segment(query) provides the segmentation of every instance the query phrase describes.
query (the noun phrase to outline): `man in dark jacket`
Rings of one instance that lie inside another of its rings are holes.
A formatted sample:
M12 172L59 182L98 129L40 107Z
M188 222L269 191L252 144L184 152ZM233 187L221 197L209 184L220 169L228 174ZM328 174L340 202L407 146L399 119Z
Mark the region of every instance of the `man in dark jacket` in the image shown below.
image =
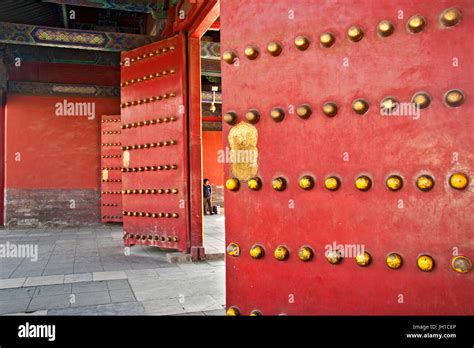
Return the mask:
M208 215L206 211L208 210L210 215L213 215L212 208L211 198L212 196L212 189L208 179L207 178L203 180L203 195L204 211L204 215Z

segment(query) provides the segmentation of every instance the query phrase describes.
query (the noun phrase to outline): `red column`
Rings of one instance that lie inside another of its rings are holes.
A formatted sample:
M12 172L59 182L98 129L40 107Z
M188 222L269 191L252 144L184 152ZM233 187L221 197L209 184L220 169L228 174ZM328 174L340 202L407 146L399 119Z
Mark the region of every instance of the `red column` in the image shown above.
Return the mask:
M200 39L203 35L219 16L219 0L214 0L208 2L189 31L188 38L188 82L189 104L189 156L190 160L189 164L190 176L190 216L191 252L193 260L198 260L204 258L205 254L203 244L202 197L202 164L201 141L201 83L200 50Z
M3 226L4 224L4 199L5 177L5 160L4 162L5 154L5 113L6 95L5 91L0 89L0 225Z

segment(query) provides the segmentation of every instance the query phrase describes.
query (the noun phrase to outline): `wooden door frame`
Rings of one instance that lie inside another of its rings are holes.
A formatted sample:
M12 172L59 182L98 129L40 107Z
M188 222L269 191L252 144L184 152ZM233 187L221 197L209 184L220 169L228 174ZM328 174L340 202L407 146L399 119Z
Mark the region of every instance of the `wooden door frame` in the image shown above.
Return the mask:
M205 252L203 244L203 215L202 192L202 131L201 108L201 58L200 39L204 34L212 25L220 15L220 4L219 0L208 0L206 4L192 25L187 32L188 82L188 104L189 168L189 210L190 214L189 219L189 226L191 246L191 255L193 260L200 260L205 258Z

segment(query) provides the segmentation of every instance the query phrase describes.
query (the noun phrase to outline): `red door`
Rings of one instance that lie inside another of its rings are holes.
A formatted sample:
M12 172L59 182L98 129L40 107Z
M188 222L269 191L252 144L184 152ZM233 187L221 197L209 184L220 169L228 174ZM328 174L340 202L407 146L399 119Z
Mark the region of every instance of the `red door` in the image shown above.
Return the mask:
M473 219L473 113L474 77L472 34L474 30L474 2L467 0L451 1L371 0L349 1L260 1L246 2L223 0L221 4L223 107L225 112L224 145L229 147L234 163L227 165L226 215L227 263L227 304L230 314L308 314L315 315L346 314L474 314L474 275L471 269L474 256Z
M188 197L188 177L186 83L186 37L181 34L122 54L121 67L122 146L123 214L125 245L142 244L185 251L189 250Z
M121 167L122 163L120 115L103 115L101 119L101 169L101 222L122 222L122 197L121 193L122 187Z

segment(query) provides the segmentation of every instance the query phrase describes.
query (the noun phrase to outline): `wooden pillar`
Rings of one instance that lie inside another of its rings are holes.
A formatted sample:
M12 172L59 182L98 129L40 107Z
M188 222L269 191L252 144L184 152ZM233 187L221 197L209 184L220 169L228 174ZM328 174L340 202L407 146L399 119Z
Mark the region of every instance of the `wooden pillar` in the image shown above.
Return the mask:
M203 35L219 16L219 0L213 0L208 2L188 32L188 73L189 117L189 147L190 193L190 212L191 254L193 260L203 259L205 255L203 244L203 215L202 192L202 173L201 118L201 71L200 48L200 40Z

